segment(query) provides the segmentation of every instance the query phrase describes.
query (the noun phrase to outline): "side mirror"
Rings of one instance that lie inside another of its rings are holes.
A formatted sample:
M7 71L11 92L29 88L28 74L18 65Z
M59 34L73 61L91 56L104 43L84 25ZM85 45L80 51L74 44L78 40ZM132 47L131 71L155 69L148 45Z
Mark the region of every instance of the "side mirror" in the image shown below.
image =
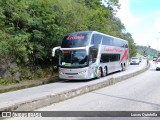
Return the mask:
M60 49L60 46L56 47L55 46L52 50L52 57L55 57L56 50Z

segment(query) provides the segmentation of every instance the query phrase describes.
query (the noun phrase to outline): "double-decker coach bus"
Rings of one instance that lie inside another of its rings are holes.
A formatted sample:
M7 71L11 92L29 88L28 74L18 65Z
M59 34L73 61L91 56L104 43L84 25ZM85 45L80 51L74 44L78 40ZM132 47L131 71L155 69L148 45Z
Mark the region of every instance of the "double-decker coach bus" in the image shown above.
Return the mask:
M128 56L129 52L128 47L128 42L125 40L111 36L95 31L79 31L81 32L76 32L66 35L62 41L62 42L61 46L53 48L52 52L52 56L55 56L55 51L60 48L59 63L59 78L62 79L86 79L99 78L105 76L110 73L117 71L121 71L125 70L128 65Z

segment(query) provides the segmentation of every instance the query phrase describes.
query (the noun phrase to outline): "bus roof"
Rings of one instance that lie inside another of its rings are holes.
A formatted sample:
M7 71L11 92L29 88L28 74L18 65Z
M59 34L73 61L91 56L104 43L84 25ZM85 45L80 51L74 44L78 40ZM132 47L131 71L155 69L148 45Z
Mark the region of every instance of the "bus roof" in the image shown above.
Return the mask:
M93 34L96 33L106 36L111 37L115 39L119 39L123 41L128 42L128 41L121 38L119 38L106 34L96 31L78 31L76 32L69 33L66 35L70 35L76 33L89 33Z

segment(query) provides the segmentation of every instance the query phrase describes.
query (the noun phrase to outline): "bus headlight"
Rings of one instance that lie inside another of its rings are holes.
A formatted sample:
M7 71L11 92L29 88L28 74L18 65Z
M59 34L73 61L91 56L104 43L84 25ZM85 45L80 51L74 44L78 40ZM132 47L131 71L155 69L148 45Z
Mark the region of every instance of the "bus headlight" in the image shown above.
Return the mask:
M85 71L79 72L78 75L82 75L82 74L86 73L86 69Z

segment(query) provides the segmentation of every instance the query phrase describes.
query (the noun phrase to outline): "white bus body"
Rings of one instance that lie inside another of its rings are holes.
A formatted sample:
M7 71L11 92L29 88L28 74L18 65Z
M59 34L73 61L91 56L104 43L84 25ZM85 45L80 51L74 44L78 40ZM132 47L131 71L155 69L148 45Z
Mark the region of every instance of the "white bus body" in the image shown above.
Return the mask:
M59 78L62 79L79 79L81 80L86 79L99 78L105 76L109 73L115 72L118 71L122 71L126 69L128 65L128 58L129 54L128 47L128 42L125 40L104 34L99 32L93 31L83 31L79 32L71 33L64 37L61 47L56 47L60 49L59 62ZM52 54L54 56L56 48L53 48Z

